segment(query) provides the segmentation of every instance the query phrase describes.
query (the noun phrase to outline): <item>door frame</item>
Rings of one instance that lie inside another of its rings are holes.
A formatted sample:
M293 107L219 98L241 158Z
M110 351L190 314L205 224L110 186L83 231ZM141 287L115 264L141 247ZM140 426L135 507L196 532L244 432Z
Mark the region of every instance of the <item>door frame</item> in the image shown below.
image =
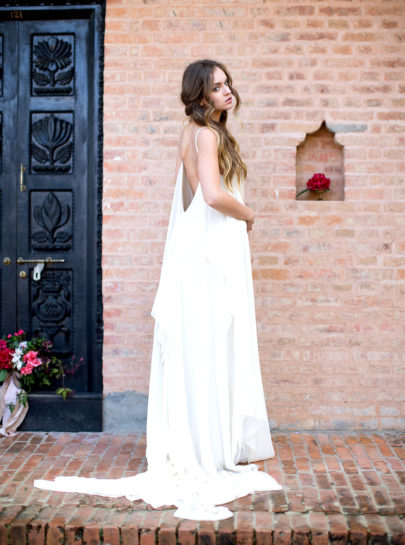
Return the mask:
M93 342L89 342L89 356L93 361L89 378L89 392L75 394L72 399L64 401L54 394L29 394L30 409L20 429L34 431L102 431L102 397L103 385L102 381L103 325L102 262L102 205L103 183L103 99L104 41L106 0L97 0L90 4L84 1L77 2L73 5L64 0L32 0L28 2L11 1L7 7L0 6L0 16L3 21L43 20L84 18L88 19L90 40L94 48L94 79L89 87L93 99L89 105L89 119L93 120L95 135L90 151L92 158L89 168L89 193L93 204L96 208L92 220L88 225L90 241L96 242L88 248L92 253L89 257L90 273L95 280L95 290L92 295L93 304L89 316L90 330L88 334Z

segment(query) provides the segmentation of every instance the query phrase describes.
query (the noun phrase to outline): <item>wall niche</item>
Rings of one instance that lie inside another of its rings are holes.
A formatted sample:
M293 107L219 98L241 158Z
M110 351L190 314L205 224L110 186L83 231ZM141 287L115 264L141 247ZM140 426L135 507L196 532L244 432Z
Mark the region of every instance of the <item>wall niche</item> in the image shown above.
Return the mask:
M324 120L320 127L314 132L307 134L304 141L299 144L297 148L296 161L296 192L298 193L307 187L306 182L316 173L322 173L331 180L330 189L322 194L322 199L327 201L338 200L344 200L344 159L343 155L344 147L335 141L335 133L329 130ZM299 196L296 200L318 200L318 192L309 191Z

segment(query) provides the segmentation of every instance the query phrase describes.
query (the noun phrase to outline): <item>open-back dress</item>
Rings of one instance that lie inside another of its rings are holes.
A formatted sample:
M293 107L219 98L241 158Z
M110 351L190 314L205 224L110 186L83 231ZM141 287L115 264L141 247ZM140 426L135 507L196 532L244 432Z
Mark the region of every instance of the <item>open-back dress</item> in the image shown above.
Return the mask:
M252 462L274 456L265 404L258 353L250 254L246 223L223 214L206 204L199 184L194 196L182 162L178 170L158 292L152 309L155 325L147 419L147 451L148 470L135 476L118 479L99 479L76 477L57 477L55 481L34 481L36 487L54 490L81 492L115 497L124 496L132 500L142 499L156 508L165 505L176 505L175 517L197 520L216 520L232 516L231 510L219 505L259 490L277 490L282 487L268 474L260 471ZM235 180L230 194L243 203L241 191ZM221 176L221 187L228 191Z

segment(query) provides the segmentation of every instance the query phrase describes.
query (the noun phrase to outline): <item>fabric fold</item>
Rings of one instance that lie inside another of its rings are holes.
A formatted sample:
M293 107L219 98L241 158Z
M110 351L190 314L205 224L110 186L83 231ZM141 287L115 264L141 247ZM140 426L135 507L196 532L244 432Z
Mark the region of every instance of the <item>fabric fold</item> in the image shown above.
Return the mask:
M19 396L24 393L24 392L20 385L19 376L16 372L9 372L5 380L0 388L0 421L2 424L0 428L0 435L5 436L15 435L17 429L23 421L28 411L28 401L23 404Z

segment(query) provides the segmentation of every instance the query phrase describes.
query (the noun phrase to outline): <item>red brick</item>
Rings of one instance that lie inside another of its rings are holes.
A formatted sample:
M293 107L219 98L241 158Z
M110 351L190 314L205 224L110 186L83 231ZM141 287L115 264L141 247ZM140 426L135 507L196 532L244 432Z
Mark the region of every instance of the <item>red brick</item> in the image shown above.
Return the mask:
M68 525L66 526L65 527L65 539L66 545L83 545L83 528L77 527L73 527L69 525ZM38 545L43 545L43 541L42 543L38 543ZM36 542L35 545L37 545Z
M364 518L368 527L368 531L370 535L369 543L372 545L384 545L388 543L387 530L385 526L383 518L377 515L364 514Z
M55 525L50 525L47 527L46 534L46 544L49 545L60 545L64 544L64 532L63 528L60 527ZM96 542L92 542L88 541L89 545L95 545Z
M268 512L255 512L255 539L256 545L267 545L273 542L273 526L272 514Z
M358 516L348 516L348 522L350 541L354 545L366 545L368 541L368 530L367 525L363 518Z
M390 543L393 545L405 545L405 526L404 521L399 518L399 516L385 516L385 522L387 526L390 537Z
M291 539L292 535L290 523L288 515L284 514L274 514L274 526L273 535L274 543L278 545L291 545Z
M310 545L311 540L310 533L311 531L307 515L303 514L299 514L291 513L291 526L293 529L293 543L296 545Z
M195 545L197 538L198 526L198 522L196 521L187 520L179 519L178 535L179 543L182 545ZM221 520L220 524L223 522Z
M9 532L10 540L10 545L25 545L26 543L26 538L25 536L26 528L24 524L11 524Z
M314 513L309 513L309 524L311 532L311 541L312 545L328 545L329 543L328 529L327 518L325 514L321 513Z
M162 516L162 512L158 511L147 511L140 530L140 545L155 545L157 537L157 530L159 527L160 521Z
M198 534L197 545L216 545L216 523L209 521L200 521L198 527Z
M100 534L100 527L96 526L85 525L83 532L83 545L98 545L101 543Z
M237 511L235 513L236 541L237 545L253 545L254 533L254 513L251 511Z
M4 524L8 524L12 522L18 515L20 513L24 510L24 506L20 505L11 505L4 507L0 514L0 521Z
M348 528L347 523L344 516L337 514L328 514L329 531L329 535L331 540L338 545L346 545L348 541Z
M103 544L106 545L120 545L120 535L119 528L115 527L103 527Z
M8 545L9 540L8 539L8 530L6 525L2 523L0 523L0 545Z
M139 536L140 528L137 526L125 526L121 527L121 534L122 544L125 545L138 545L139 543Z
M176 545L176 538L177 528L179 524L179 519L173 516L173 512L169 511L165 511L160 522L160 526L158 535L158 539L159 545Z

